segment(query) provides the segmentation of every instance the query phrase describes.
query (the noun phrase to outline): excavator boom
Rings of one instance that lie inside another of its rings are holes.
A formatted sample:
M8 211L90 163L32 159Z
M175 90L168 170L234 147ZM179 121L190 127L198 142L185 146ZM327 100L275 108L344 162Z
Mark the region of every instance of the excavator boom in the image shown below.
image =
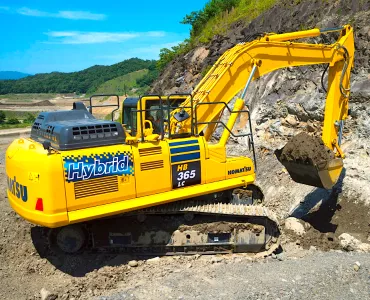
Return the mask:
M279 156L283 151L277 152L278 158L286 167L293 180L302 183L319 187L330 188L334 185L339 177L343 165L342 160L344 156L340 148L342 126L348 112L349 82L354 56L354 43L353 30L350 24L339 28L321 29L314 29L298 32L279 34L267 34L259 39L251 42L238 44L224 53L194 90L192 96L188 98L178 110L191 116L191 109L195 111L197 116L196 132L200 133L203 131L207 141L212 134L214 126L207 126L207 123L216 121L224 108L222 104L217 104L217 101L229 102L244 88L243 95L248 87L244 82L249 82L275 70L287 67L323 64L329 64L328 88L324 116L324 124L320 151L332 153L323 161L313 161L311 157L300 156L289 159ZM337 31L341 33L336 42L329 45L292 42L297 39L312 37L316 37L322 34ZM191 117L181 120L175 118L176 110L171 120L171 131L178 133L189 132L193 121ZM212 103L215 105L200 105L204 103Z

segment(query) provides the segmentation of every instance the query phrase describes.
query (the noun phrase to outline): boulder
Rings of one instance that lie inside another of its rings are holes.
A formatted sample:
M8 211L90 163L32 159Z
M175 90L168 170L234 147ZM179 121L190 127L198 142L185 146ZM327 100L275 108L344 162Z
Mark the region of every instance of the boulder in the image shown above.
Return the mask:
M339 236L340 243L344 250L349 251L369 252L370 252L370 244L364 243L363 243L354 237L347 233L344 233Z
M293 217L290 217L285 220L285 229L290 230L294 232L299 235L304 235L306 232L305 227L302 221L298 219Z

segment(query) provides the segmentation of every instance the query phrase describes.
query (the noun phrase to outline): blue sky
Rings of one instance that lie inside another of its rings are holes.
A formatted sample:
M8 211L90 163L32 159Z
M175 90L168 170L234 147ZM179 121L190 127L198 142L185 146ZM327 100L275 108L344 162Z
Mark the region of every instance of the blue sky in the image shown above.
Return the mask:
M192 11L202 9L208 0L189 0L183 1L159 0L155 1L99 0L66 0L62 1L50 0L0 0L0 34L1 38L0 55L0 71L18 71L32 74L56 71L68 72L81 70L96 64L103 65L110 65L132 57L137 57L145 59L157 59L161 48L170 47L179 43L189 36L190 25L179 24L184 16Z

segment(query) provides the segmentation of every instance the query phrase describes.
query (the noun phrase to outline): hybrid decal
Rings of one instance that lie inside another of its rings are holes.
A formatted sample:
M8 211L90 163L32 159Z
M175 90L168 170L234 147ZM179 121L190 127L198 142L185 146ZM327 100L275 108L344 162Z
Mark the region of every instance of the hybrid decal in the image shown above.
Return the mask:
M246 172L251 171L252 168L250 167L242 167L244 168L240 168L232 170L228 170L228 175L232 175Z
M11 178L7 176L7 180L8 190L16 197L24 202L27 202L28 199L27 186L21 184L16 180L16 176L13 177L15 178Z
M105 152L101 154L92 154L88 156L83 155L75 156L66 156L63 158L64 162L65 176L67 182L73 182L108 176L116 175L120 176L125 175L134 175L133 160L133 156L131 152L125 152L107 153Z

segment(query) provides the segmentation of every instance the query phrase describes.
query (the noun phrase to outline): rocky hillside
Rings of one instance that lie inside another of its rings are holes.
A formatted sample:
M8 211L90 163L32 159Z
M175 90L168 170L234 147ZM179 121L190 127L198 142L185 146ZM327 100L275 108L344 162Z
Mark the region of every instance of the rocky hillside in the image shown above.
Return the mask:
M314 211L322 204L327 205L317 217L327 223L319 225L312 221L316 229L326 232L335 230L326 227L333 219L334 212L340 207L347 208L355 218L356 212L364 211L362 205L368 205L370 197L370 146L368 142L370 131L370 35L370 1L353 0L329 1L319 0L311 1L303 0L293 6L290 1L282 1L246 25L242 22L237 22L225 36L215 36L209 44L195 48L187 54L172 61L153 85L152 92L164 94L191 92L207 69L214 63L223 52L240 42L248 41L250 37L263 32L287 32L317 27L322 28L341 26L348 23L353 25L355 33L355 66L352 73L350 106L352 110L352 114L345 123L343 148L346 153L345 168L340 180L333 190L318 189L293 182L273 154L274 149L282 147L290 137L301 131L320 132L323 118L326 94L321 86L320 80L324 66L303 67L282 69L266 75L252 83L246 99L252 111L253 126L258 157L258 183L264 191L266 198L266 205L274 209L281 219L290 215L309 219ZM250 155L244 139L240 138L230 142L229 154ZM361 238L364 243L370 238L369 225L369 209L366 208L362 225L356 231L365 231ZM348 224L354 223L352 218L343 218L341 229L336 231L336 236L345 231L357 232ZM334 33L322 37L311 39L308 42L325 43L333 43L338 36ZM359 203L354 208L350 203Z
M323 28L340 26L349 23L353 25L355 29L355 42L356 49L355 68L354 73L357 74L363 70L367 71L370 65L369 28L369 20L370 0L345 0L335 1L317 0L311 1L307 0L295 1L300 3L293 6L292 1L281 0L278 4L255 19L247 25L240 21L232 25L228 33L224 36L216 35L208 45L201 46L194 49L183 56L177 58L170 63L154 83L152 88L152 92L166 93L167 92L190 92L200 80L202 76L201 73L214 63L225 51L240 42L244 42L250 40L254 35L266 32L274 32L278 33L308 29L316 27ZM325 41L321 38L315 38L315 42L330 42L334 41L335 34L325 36Z

